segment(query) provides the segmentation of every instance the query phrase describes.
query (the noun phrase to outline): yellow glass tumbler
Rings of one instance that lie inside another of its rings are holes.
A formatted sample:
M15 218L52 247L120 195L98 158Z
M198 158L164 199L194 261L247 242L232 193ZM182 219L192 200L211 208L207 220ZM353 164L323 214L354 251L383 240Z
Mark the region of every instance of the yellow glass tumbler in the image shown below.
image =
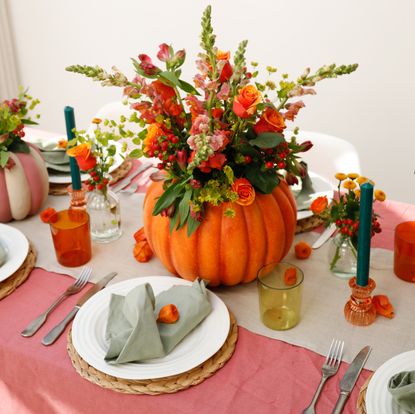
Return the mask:
M260 317L264 325L274 330L286 330L294 327L299 323L302 298L302 285L304 278L303 272L296 266L289 263L282 262L268 264L261 268L258 273L258 285L259 301Z

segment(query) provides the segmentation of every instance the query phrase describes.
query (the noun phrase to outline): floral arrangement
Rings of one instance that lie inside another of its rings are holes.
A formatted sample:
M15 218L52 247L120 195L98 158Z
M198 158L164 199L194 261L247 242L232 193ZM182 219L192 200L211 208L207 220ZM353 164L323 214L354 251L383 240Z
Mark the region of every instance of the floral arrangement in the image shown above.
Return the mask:
M0 105L0 168L12 168L13 164L12 160L9 156L9 152L16 152L29 153L30 151L28 145L21 139L25 136L24 127L26 125L38 124L28 116L29 111L33 110L40 101L36 99L34 99L24 91L20 91L18 97L10 100L4 100ZM39 114L34 117L39 118Z
M247 41L241 41L232 61L229 52L222 51L216 45L211 20L211 9L208 5L202 16L201 51L196 62L198 71L193 80L193 85L181 79L181 69L186 57L184 49L176 51L166 43L160 44L157 58L166 67L160 68L147 54L140 54L137 59L132 59L136 75L131 81L114 66L112 74L97 66L86 66L76 65L65 68L69 71L82 74L107 86L123 87L125 97L135 111L128 121L139 123L144 129L136 136L125 128L125 118L119 125L119 134L125 138L130 138L137 147L130 153L132 157L155 157L159 159L158 168L164 171L164 192L155 205L154 214L161 214L170 217L171 229L180 228L186 224L189 235L196 230L203 218L206 207L209 203L215 206L225 202L235 202L245 206L254 202L256 192L270 194L283 178L290 184L298 182L297 176L304 177L307 172L299 160L299 154L312 148L311 141L297 142L298 129L294 128L292 133L284 135L287 123L293 121L304 105L301 96L315 94L314 86L321 80L351 73L356 70L358 64L338 66L334 64L322 67L312 74L308 67L296 80L290 80L287 74L282 74L278 84L271 79L277 69L270 66L266 67L270 79L259 81L258 63L252 62L249 70L245 58ZM224 213L231 217L236 213L229 207Z
M88 192L96 189L106 193L107 187L109 183L109 170L114 162L114 157L117 151L117 147L115 143L120 137L110 131L103 132L100 127L102 120L98 118L93 118L92 123L96 125L94 132L94 136L90 136L83 131L74 131L75 138L68 142L68 147L67 151L68 156L75 158L80 169L84 172L89 173L90 177L87 183ZM103 124L107 125L110 121L106 120Z
M345 237L350 237L355 248L357 248L357 237L359 225L360 201L360 186L366 182L374 183L366 177L353 173L346 174L342 173L337 173L334 177L338 180L337 195L330 206L326 196L322 196L315 199L310 207L312 212L323 220L326 226L332 223L334 223L341 234ZM377 233L382 231L378 219L378 215L374 213L372 219L372 237ZM386 198L385 193L377 188L374 192L375 201L383 202ZM348 190L342 193L342 189Z

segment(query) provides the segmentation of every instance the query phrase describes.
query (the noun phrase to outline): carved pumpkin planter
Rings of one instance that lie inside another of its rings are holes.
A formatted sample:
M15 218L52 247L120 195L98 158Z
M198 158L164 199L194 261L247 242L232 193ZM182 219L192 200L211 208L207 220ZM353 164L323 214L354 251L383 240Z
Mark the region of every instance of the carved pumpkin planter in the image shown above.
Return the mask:
M232 207L237 215L233 218L224 216L224 211L230 205L208 206L203 222L191 237L187 236L186 226L177 231L169 232L169 218L158 215L153 217L152 212L157 199L163 193L162 182L155 182L149 188L144 203L144 232L153 251L169 271L188 280L193 280L197 277L209 280L210 286L231 285L250 282L256 278L258 270L265 264L282 260L287 253L293 241L296 225L296 204L287 184L283 181L271 194L265 195L257 193L253 204L243 207L233 202Z
M47 169L41 156L37 150L29 144L30 149L30 153L10 153L11 164L16 164L9 168L0 168L0 222L7 222L13 220L20 220L39 211L45 202L48 195L49 186Z

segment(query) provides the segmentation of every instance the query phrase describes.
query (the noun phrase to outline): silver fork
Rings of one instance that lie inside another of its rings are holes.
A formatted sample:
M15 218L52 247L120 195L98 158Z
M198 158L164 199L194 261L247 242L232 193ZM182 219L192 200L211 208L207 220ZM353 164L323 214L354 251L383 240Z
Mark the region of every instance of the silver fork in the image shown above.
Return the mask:
M51 311L67 297L74 294L78 292L85 286L89 279L92 272L92 269L86 265L81 271L76 281L63 292L48 308L45 312L40 315L29 324L20 334L25 337L29 337L35 334L38 330L44 323L46 321L47 317Z
M324 363L322 367L322 377L317 389L309 406L304 410L302 414L315 414L315 405L317 401L325 383L327 379L336 374L340 365L342 359L342 355L344 346L344 341L333 339L331 345Z

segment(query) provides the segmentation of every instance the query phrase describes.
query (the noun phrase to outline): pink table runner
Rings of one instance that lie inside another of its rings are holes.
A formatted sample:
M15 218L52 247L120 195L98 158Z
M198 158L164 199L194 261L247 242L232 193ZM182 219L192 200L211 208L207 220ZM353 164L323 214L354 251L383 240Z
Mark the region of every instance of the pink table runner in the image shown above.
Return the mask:
M46 325L32 338L21 338L20 332L34 316L42 312L74 279L67 277L61 277L37 268L28 280L11 295L0 302L0 414L19 413L104 413L123 412L192 414L196 413L277 413L281 414L300 413L309 403L320 379L324 357L302 348L254 334L243 328L239 328L239 338L235 354L225 366L211 378L196 386L176 394L159 396L125 395L101 388L81 378L73 369L66 350L66 334L61 336L55 344L49 347L41 345L40 340L54 324L61 320L77 300L77 295L68 299L50 316ZM393 249L393 230L398 222L415 218L415 207L388 201L376 207L382 218L383 232L374 239L374 246ZM339 383L348 365L343 363L337 375L328 381L317 405L317 413L331 413L339 391ZM369 375L370 371L363 371L343 413L355 413L359 390Z

